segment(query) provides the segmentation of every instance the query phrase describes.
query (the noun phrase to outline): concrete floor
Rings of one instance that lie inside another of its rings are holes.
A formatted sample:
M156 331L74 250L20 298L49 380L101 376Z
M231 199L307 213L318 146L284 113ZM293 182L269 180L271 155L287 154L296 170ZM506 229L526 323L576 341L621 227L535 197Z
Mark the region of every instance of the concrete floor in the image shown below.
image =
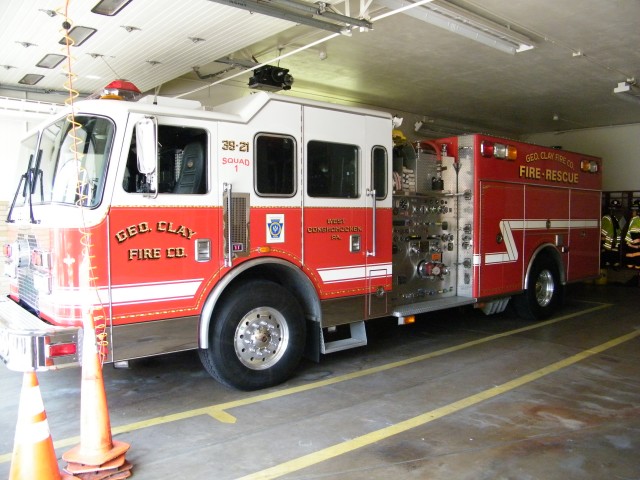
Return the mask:
M571 285L563 311L551 321L533 324L518 319L510 312L488 317L470 309L451 310L420 318L415 325L398 327L390 320L369 325L369 346L327 356L318 364L305 361L289 383L266 391L247 393L224 388L208 377L193 352L133 362L128 370L105 368L104 373L114 438L132 444L127 456L136 479L248 478L333 479L640 479L640 289L618 284L611 277L607 286ZM43 398L58 457L79 442L80 368L39 374ZM0 367L0 478L8 477L22 375Z

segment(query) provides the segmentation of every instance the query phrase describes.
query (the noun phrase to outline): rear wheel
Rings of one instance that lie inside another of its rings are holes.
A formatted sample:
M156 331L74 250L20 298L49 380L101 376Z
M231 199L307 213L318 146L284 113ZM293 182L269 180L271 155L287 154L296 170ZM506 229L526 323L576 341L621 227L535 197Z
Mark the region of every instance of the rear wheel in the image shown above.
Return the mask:
M207 371L221 383L243 390L252 390L265 388L281 383L290 377L300 360L304 349L305 333L305 324L303 311L294 296L282 286L269 281L255 280L239 286L223 300L220 309L215 312L209 337L209 348L200 350L200 358Z
M514 305L518 314L522 317L529 320L542 320L548 318L555 313L562 304L563 298L563 288L560 282L560 276L557 264L553 259L546 255L542 255L535 260L528 277L527 284L523 293L514 298Z

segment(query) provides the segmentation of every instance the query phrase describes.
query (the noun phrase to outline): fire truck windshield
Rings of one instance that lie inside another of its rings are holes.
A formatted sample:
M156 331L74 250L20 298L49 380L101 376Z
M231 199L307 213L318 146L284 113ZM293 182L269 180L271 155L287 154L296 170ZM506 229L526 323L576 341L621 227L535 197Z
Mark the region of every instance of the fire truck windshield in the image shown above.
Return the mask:
M106 175L108 161L115 129L111 121L102 117L86 116L76 116L73 120L66 118L60 120L47 127L40 133L38 142L35 134L22 142L18 167L21 176L12 207L37 204L54 203L94 207L100 203Z

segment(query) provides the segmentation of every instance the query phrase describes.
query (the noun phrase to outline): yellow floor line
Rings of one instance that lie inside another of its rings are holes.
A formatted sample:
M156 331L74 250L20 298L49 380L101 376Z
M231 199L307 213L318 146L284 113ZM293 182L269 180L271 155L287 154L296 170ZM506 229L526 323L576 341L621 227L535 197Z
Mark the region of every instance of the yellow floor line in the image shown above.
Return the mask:
M635 338L640 335L640 331L636 330L630 333L589 349L540 369L502 384L423 414L393 425L332 446L244 477L238 480L258 480L273 479L305 468L372 444L441 418L505 393L565 368Z
M600 304L600 305L542 322L533 323L524 327L485 337L458 345L399 361L390 363L327 379L298 386L244 398L233 401L153 418L116 427L112 427L112 436L203 415L208 415L224 423L235 423L235 417L225 411L227 410L308 391L367 376L448 354L510 336L544 327L583 315L611 307L613 304ZM70 437L53 442L56 448L65 447L79 443L79 437ZM0 455L0 464L11 460L11 453Z

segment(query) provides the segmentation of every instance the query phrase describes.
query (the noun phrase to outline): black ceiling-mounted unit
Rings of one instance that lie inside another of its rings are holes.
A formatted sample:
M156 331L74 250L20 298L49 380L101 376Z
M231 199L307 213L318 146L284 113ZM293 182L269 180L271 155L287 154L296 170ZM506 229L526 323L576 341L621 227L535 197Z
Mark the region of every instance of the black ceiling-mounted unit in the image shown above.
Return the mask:
M265 65L254 70L253 75L249 80L248 86L251 88L270 91L290 90L294 80L288 69L278 67L269 65Z

